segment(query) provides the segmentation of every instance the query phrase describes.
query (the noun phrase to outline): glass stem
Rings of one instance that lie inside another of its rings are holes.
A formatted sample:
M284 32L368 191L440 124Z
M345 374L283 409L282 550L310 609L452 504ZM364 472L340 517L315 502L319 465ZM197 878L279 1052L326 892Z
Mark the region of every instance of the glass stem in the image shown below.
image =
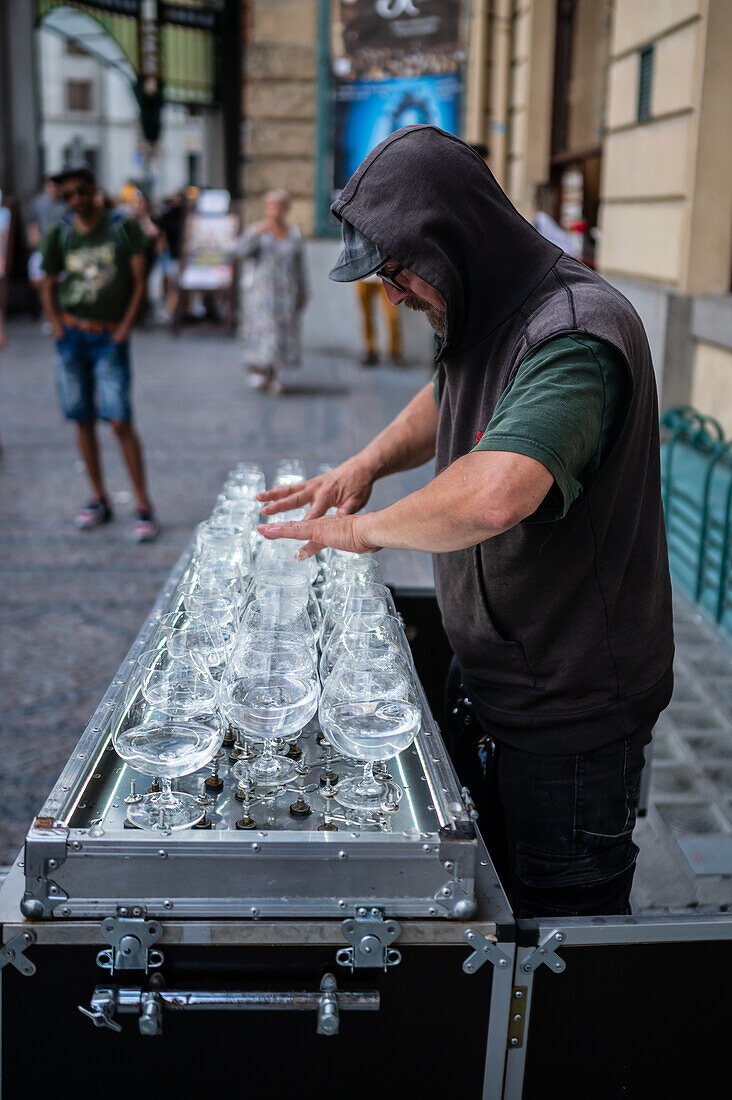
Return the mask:
M166 807L175 806L176 800L172 791L172 784L170 778L161 777L161 783L162 789L159 801L159 805Z
M373 773L373 761L367 761L364 766L364 771L362 783L366 786L371 787L375 781Z

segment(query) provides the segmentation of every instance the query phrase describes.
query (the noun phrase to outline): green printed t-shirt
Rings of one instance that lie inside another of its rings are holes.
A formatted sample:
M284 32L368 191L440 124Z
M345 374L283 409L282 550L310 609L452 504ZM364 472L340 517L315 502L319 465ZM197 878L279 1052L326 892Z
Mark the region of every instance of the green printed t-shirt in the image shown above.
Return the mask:
M542 463L554 477L554 485L531 518L535 522L554 521L564 516L589 479L599 468L612 443L614 422L622 407L626 384L627 369L620 353L598 338L580 332L554 338L524 358L514 378L502 395L491 419L474 451L508 451L526 455Z
M83 234L72 228L64 245L64 237L68 230L60 225L53 226L41 245L43 270L49 275L64 275L57 288L57 302L60 309L87 320L110 322L121 321L134 289L129 256L144 252L148 240L137 222L132 219L121 220L113 227L106 213L91 233Z

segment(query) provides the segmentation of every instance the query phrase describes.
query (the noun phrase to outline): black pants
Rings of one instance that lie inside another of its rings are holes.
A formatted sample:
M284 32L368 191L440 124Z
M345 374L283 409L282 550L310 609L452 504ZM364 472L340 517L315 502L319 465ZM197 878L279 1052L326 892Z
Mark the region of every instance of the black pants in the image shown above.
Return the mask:
M447 685L445 739L461 780L469 787L480 815L478 824L517 917L604 915L627 913L638 848L632 840L643 760L643 746L650 740L651 724L598 749L574 755L554 756L527 752L486 737L463 694L458 667L453 661Z

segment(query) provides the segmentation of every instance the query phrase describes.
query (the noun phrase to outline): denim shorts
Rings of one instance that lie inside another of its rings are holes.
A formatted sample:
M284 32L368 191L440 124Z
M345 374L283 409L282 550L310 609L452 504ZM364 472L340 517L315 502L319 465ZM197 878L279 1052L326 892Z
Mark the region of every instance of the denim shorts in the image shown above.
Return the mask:
M98 417L106 421L131 421L129 343L115 344L108 333L92 334L67 326L63 338L56 343L57 359L56 377L62 410L67 419L75 421L91 420Z

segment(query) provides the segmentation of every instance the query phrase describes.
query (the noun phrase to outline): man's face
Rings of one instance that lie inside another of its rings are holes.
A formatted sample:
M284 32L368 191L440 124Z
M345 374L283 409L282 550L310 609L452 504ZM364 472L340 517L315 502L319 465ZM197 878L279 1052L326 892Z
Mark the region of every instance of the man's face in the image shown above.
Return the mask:
M442 296L429 284L404 267L400 270L397 262L389 260L382 269L386 275L392 270L397 271L396 280L404 290L399 290L388 282L383 282L385 292L390 303L394 305L403 305L413 310L423 312L433 330L441 336L445 335L446 321L445 302Z
M67 205L70 211L83 217L89 216L92 212L94 207L94 197L95 189L94 185L82 177L71 176L62 181L59 188L59 196Z

